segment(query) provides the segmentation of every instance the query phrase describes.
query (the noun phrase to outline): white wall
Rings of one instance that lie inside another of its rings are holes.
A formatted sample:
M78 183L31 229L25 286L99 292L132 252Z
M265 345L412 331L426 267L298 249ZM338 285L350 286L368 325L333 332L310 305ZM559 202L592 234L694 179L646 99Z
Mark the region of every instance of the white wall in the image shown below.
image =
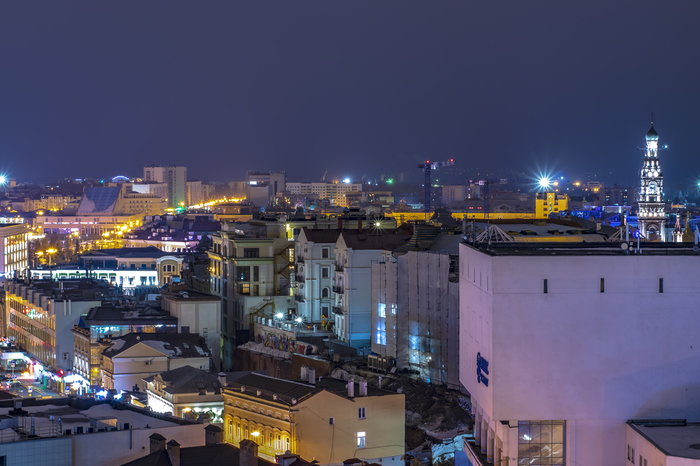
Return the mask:
M700 315L692 305L700 298L698 257L688 256L489 256L460 244L460 379L491 424L500 420L576 420L576 456L569 459L570 463L584 466L600 464L624 465L625 420L639 418L700 418ZM489 361L489 387L476 382L476 352ZM659 278L664 278L664 292L659 294ZM605 293L600 292L600 278L605 278ZM548 280L548 294L543 293L544 278Z
M34 440L30 441L6 443L0 444L0 456L6 456L6 465L17 466L43 466L49 464L53 466L71 466L74 464L95 464L93 463L74 463L72 454L71 437L64 437L62 438Z
M176 440L182 448L205 445L205 437L204 424L182 425L149 429L138 429L74 435L73 440L73 456L75 465L108 466L117 466L148 455L150 450L150 435L157 433L165 437L168 441L172 439Z

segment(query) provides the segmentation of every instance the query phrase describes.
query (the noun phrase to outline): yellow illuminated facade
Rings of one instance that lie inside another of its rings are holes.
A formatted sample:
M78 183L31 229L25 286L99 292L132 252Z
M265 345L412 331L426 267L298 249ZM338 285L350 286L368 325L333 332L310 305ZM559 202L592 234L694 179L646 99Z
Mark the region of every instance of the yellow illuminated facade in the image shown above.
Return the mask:
M21 224L0 224L0 276L12 277L15 272L19 273L25 270L28 265L28 226Z
M316 389L310 385L259 376L274 380L273 384L292 385L314 389L315 393L302 394L298 400L285 395L279 395L271 391L250 386L246 381L250 376L238 380L243 386L236 383L222 390L224 398L224 442L239 446L243 439L253 440L258 446L258 452L261 457L274 462L275 455L283 454L287 450L304 458L315 458L322 464L339 464L349 458L360 458L369 462L375 461L388 466L403 465L405 433L405 398L403 394L382 391L382 395L347 397L341 392ZM344 382L328 380L344 387Z
M549 214L557 214L568 209L568 196L564 194L560 194L552 192L545 192L547 193L538 194L536 201L536 218L541 219L549 218Z

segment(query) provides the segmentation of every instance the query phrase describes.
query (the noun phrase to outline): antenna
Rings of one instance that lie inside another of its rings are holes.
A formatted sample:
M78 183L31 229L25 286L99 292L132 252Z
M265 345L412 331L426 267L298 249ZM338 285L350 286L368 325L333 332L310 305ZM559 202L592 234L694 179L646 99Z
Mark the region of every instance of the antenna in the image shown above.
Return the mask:
M651 124L653 127L654 121L654 113L652 110L651 115Z

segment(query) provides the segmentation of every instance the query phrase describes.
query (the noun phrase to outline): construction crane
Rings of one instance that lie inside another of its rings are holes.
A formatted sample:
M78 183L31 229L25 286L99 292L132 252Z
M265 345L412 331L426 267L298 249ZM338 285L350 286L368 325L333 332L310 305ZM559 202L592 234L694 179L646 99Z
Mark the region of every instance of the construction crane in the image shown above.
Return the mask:
M539 179L507 179L509 178L478 180L478 181L469 180L470 183L475 183L483 186L483 204L484 218L489 219L490 203L489 186L495 184L534 184L543 189L548 188L551 184L551 180L545 176Z
M425 209L426 221L430 221L431 207L431 171L439 167L451 166L455 164L453 159L449 159L448 161L442 162L434 162L426 161L417 166L424 171L425 175L425 196L424 205Z

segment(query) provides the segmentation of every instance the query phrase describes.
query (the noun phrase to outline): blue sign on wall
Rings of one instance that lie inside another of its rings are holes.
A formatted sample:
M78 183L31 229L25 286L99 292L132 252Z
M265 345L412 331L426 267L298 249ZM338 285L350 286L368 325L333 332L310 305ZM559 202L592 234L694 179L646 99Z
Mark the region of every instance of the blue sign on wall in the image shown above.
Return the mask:
M478 383L483 383L488 388L489 379L484 375L489 375L488 366L488 361L481 357L480 351L477 355L477 377Z

